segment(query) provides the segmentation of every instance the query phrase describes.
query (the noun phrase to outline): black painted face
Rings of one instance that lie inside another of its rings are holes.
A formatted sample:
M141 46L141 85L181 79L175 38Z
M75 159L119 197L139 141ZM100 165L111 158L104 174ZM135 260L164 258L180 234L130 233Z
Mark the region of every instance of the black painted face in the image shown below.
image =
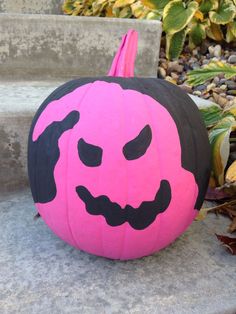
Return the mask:
M126 222L128 222L134 229L139 230L144 229L154 222L155 219L158 214L165 211L168 207L171 199L171 190L169 182L163 179L153 201L144 201L137 209L127 204L124 209L118 204L110 201L109 197L102 195L95 198L85 186L77 186L76 191L81 200L84 202L87 212L92 215L103 215L108 225L113 226L119 226ZM135 138L124 145L123 152L124 157L130 162L143 156L146 152L151 143L152 137L152 132L150 126L146 125ZM80 159L85 166L92 167L100 166L102 163L102 158L103 148L87 143L83 138L78 141L78 152Z
M128 160L134 160L139 158L145 154L151 142L152 138L152 134L150 126L146 125L134 139L124 145L123 150L124 157ZM82 137L78 142L78 152L80 159L85 166L92 167L96 167L101 165L102 161L102 157L103 149L95 145L87 143Z
M124 209L118 204L110 201L108 197L103 195L98 197L93 197L86 187L82 186L77 186L76 191L81 200L84 202L87 212L92 215L101 215L105 218L108 225L113 226L117 226L121 225L127 221L134 229L138 230L142 230L148 227L155 220L157 215L165 211L168 207L170 203L171 197L171 190L169 182L165 180L162 180L159 188L153 201L144 201L137 209L127 204Z

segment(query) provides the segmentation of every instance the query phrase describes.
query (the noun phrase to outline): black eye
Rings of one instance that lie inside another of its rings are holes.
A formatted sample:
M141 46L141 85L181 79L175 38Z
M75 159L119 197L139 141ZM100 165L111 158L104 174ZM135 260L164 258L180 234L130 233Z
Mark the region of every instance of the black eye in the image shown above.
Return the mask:
M126 144L123 148L123 153L126 159L129 160L133 160L138 158L145 154L151 142L152 136L152 134L151 129L149 125L146 125L141 131L138 136Z
M102 150L100 147L90 144L87 143L81 138L78 143L78 150L79 156L84 165L91 167L95 167L101 165L102 157Z

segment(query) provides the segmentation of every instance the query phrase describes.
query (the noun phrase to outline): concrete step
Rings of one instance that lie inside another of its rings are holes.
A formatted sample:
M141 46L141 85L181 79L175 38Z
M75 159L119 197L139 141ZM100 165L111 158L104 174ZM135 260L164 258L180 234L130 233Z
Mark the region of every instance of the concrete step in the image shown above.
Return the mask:
M62 14L62 5L64 1L62 0L49 0L51 1L45 0L0 0L0 12L7 13L21 13L26 14L24 13L37 14Z
M28 184L26 159L27 151L27 139L32 119L38 107L43 101L60 83L56 82L8 82L4 83L0 83L0 160L1 164L0 179L0 192L15 190Z
M0 301L1 313L11 314L20 313L42 313L46 314L63 313L84 313L88 314L105 313L117 313L128 314L132 313L185 314L235 314L236 310L235 285L236 279L236 268L235 257L228 254L225 250L217 241L214 232L223 233L229 222L227 218L209 215L205 221L193 223L184 235L167 248L154 255L137 260L125 262L114 261L90 255L75 249L63 242L53 234L41 219L34 221L32 216L36 213L29 190L0 196L0 222L1 238L0 242L1 296Z
M136 62L136 76L142 76L155 77L157 72L158 61L161 32L161 23L157 21L92 17L84 17L56 15L16 14L6 14L2 13L0 16L0 32L1 36L0 55L0 66L1 80L7 79L18 80L33 80L50 79L54 80L63 79L67 80L79 76L92 76L105 75L108 71L115 53L119 45L122 35L126 33L128 29L134 29L138 31L139 35L138 54Z

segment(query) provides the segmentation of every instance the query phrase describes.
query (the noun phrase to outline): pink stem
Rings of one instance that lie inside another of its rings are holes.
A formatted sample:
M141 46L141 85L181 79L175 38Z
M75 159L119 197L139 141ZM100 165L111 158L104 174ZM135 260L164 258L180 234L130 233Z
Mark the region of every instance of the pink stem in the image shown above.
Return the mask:
M130 29L122 38L122 40L119 48L113 60L111 67L109 71L108 76L125 77L133 77L134 75L134 67L136 55L137 53L138 35L137 31Z

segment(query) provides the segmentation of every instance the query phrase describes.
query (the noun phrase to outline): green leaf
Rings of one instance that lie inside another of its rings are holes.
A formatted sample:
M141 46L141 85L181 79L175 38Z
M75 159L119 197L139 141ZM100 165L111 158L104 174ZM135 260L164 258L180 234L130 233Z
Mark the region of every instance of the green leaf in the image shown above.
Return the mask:
M204 25L200 23L195 23L191 28L190 34L190 38L194 45L196 45L196 46L201 44L203 40L204 39L206 38L206 34L205 25Z
M225 1L220 1L220 4L217 10L218 11L210 11L209 13L209 17L212 22L216 24L221 24L223 25L228 23L232 21L235 15L236 11L236 7L231 0L223 0Z
M216 105L214 105L207 107L203 107L199 109L202 116L205 124L207 128L209 128L213 126L222 119L223 113L223 112L222 108Z
M165 8L164 7L172 0L141 0L141 2L142 2L144 6L146 6L151 9L157 10L161 10Z
M228 43L232 42L236 39L232 32L232 30L230 26L230 22L228 25L227 23L227 28L225 38L226 42Z
M186 26L191 20L198 8L198 4L196 1L192 1L187 5L181 0L173 0L165 6L163 13L163 28L165 32L169 34L173 34L178 32L184 29Z
M218 0L203 0L200 4L199 10L204 14L208 13L210 10L214 10L218 8Z
M236 20L232 21L234 22L229 23L230 28L233 35L236 37Z
M188 76L187 83L194 86L202 84L208 80L209 80L222 73L224 73L225 78L229 79L235 76L236 74L236 66L227 64L219 61L217 62L212 62L200 69L193 70L188 73L187 78Z
M147 14L146 19L151 20L161 20L162 16L158 11L152 11Z
M236 130L236 122L233 116L230 115L225 117L215 126L209 131L209 140L211 145L212 153L212 168L214 176L217 181L218 185L224 185L224 172L228 161L230 150L230 145L229 138L232 131Z
M182 51L186 36L188 30L184 29L174 34L167 34L166 37L166 50L167 58L170 59L177 59Z

